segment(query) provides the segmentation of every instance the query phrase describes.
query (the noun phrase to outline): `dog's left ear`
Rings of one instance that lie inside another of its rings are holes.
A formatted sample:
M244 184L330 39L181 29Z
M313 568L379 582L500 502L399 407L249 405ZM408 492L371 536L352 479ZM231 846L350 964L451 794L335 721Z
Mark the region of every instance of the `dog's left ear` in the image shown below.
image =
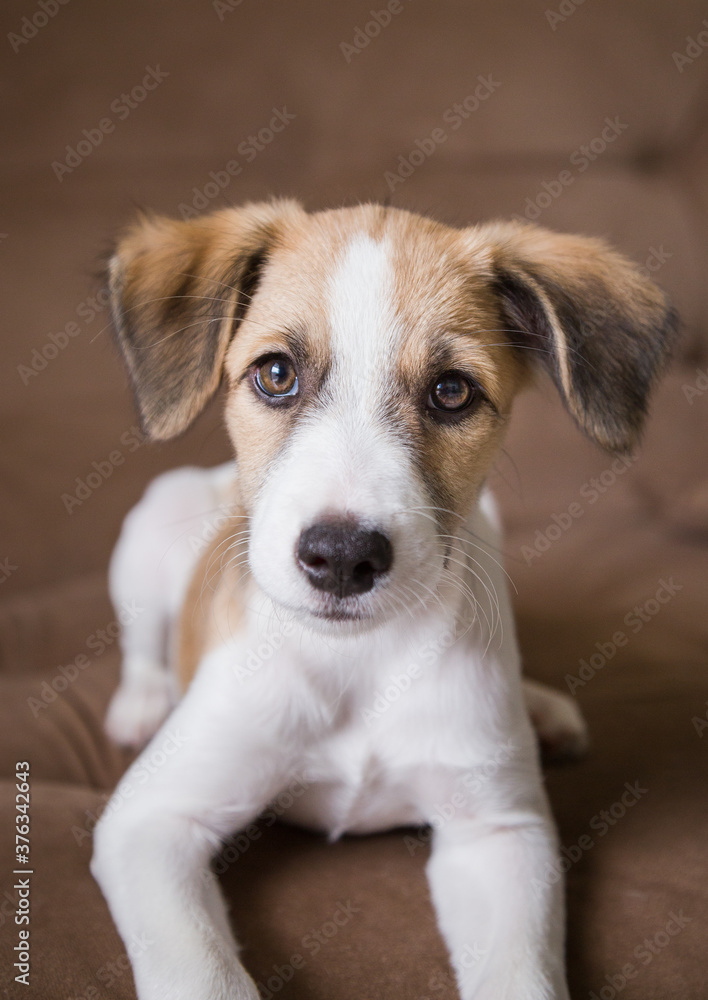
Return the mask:
M500 223L473 229L470 235L492 253L493 287L499 299L503 323L513 343L549 371L570 413L589 437L604 448L625 453L636 444L644 421L649 395L676 338L679 320L661 290L641 274L638 268L598 239L558 234L532 225Z

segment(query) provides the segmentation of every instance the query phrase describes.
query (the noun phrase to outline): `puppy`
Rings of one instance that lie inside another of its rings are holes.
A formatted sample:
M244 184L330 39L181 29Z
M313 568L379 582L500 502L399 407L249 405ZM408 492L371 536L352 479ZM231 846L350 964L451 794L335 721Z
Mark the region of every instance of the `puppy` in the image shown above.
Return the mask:
M536 369L546 369L580 428L603 448L623 452L636 443L650 392L674 339L676 320L663 295L628 262L598 241L500 222L456 230L404 211L369 205L308 215L291 200L233 208L188 223L145 217L124 235L109 266L114 322L146 433L153 440L169 439L189 426L226 377L225 416L238 464L213 470L179 470L158 479L127 520L111 567L114 600L138 597L146 609L123 634L124 676L108 715L109 732L121 743L151 742L120 784L96 829L92 867L126 945L143 935L153 944L135 953L133 967L140 1000L256 1000L258 990L240 962L224 903L208 863L224 839L253 821L296 775L304 790L284 818L337 837L429 822L447 802L449 821L436 820L427 877L463 1000L565 1000L563 886L545 875L558 856L530 715L550 748L581 751L586 739L584 723L568 698L537 685L524 686L493 506L483 484L503 439L514 397Z

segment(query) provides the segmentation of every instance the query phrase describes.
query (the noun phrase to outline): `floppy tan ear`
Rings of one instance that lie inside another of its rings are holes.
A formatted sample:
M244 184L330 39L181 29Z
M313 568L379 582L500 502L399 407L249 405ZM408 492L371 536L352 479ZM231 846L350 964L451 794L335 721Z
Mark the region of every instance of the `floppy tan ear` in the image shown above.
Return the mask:
M644 421L649 394L670 352L678 331L678 318L662 291L640 273L637 267L598 239L558 234L535 226L500 222L472 231L492 248L493 286L499 298L504 326L511 331L511 341L550 372L569 411L586 434L598 444L613 451L626 452L636 444Z
M124 233L109 264L109 287L117 340L129 372L143 426L150 439L167 439L184 431L201 411L219 386L227 347L257 285L259 273L276 238L289 219L297 218L304 211L293 201L276 201L220 211L185 223L163 217L143 217Z

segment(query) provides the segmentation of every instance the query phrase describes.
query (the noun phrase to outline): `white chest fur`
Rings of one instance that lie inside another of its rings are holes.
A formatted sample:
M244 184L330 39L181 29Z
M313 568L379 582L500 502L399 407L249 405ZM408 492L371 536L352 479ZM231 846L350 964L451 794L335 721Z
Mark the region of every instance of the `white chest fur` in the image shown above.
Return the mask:
M428 822L432 814L475 809L475 797L496 769L509 764L518 748L508 740L508 722L489 712L490 680L497 689L501 680L494 666L496 658L473 629L462 631L451 611L446 614L437 611L405 625L350 644L291 635L268 667L269 685L286 683L292 672L306 675L309 709L321 718L313 738L303 742L292 764L298 792L281 817L287 821L328 832L333 839L346 832L361 833ZM242 677L245 690L250 678Z

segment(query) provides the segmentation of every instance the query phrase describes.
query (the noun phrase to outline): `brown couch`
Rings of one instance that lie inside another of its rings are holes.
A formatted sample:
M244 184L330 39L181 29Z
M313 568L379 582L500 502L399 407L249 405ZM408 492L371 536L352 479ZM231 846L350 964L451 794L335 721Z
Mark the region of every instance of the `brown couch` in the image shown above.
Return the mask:
M593 750L580 765L548 770L547 781L567 860L570 979L574 997L693 1000L708 996L707 719L708 369L708 137L708 11L698 0L605 0L474 4L453 0L405 0L362 4L241 0L195 4L7 1L3 15L9 97L0 244L4 297L0 601L2 792L1 996L51 999L135 996L124 949L89 871L90 831L126 761L105 739L100 723L118 671L113 614L105 594L105 566L122 517L154 473L184 462L214 464L229 453L216 404L182 440L162 446L141 446L126 380L111 343L103 291L91 275L109 236L140 204L177 215L277 193L299 196L312 208L384 196L454 223L525 213L554 228L604 235L653 272L673 296L687 324L683 345L657 397L640 457L623 466L583 441L547 385L520 400L493 483L506 512L507 565L515 583L520 636L528 674L573 690L592 727ZM269 997L448 999L456 996L422 872L427 848L405 841L403 831L326 846L318 837L278 825L231 847L222 875L249 966ZM15 763L31 764L31 986L13 981L19 895L13 884ZM269 123L278 112L288 122L276 135Z

